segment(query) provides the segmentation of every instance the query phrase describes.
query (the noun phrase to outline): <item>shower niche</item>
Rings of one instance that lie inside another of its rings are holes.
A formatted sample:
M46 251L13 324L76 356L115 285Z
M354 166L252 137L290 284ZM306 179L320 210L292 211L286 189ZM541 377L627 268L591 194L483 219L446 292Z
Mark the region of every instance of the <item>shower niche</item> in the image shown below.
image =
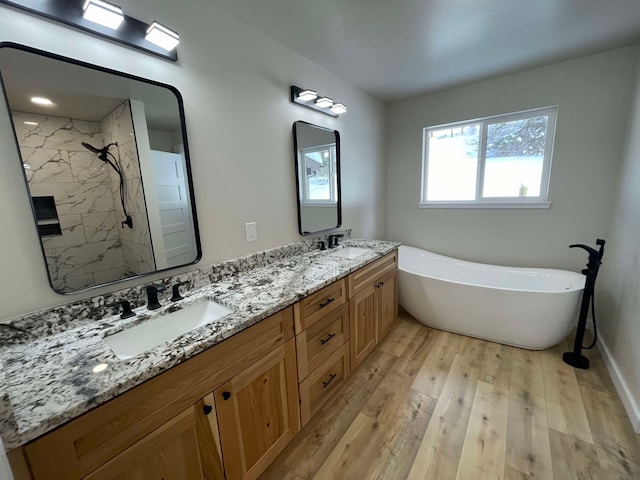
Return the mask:
M15 44L1 43L0 48L0 75L28 190L35 222L51 286L58 293L67 294L197 262L201 255L182 102L179 92L170 86ZM52 221L42 218L43 197L56 214L57 229L55 234L42 235Z

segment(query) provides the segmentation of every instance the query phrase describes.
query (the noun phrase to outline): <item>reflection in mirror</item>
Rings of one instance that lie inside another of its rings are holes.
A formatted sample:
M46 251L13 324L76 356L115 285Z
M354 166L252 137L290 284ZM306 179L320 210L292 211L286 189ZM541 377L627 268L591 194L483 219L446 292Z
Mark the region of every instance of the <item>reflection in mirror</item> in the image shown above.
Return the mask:
M195 262L201 258L181 100L177 91L172 87L13 44L2 44L0 50L0 72L30 195L33 212L51 284L57 293L69 293Z
M299 232L304 235L339 227L341 223L340 160L340 152L339 131L331 130L300 121L293 124L295 162L298 199L298 210Z

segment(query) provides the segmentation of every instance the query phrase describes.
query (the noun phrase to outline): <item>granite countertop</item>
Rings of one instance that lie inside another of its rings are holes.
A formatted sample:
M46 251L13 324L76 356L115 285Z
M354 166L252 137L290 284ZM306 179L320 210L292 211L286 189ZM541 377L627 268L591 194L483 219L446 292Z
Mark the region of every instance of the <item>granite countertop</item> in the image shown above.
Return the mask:
M331 255L338 250L316 251L290 257L263 267L229 275L212 284L187 293L184 300L152 312L142 306L133 310L139 315L125 321L113 316L22 344L9 347L0 352L0 434L6 450L11 450L103 403L260 321L397 248L400 243L370 240L347 240L343 245L371 249L367 253L352 259ZM105 335L199 301L205 297L234 310L231 314L127 360L120 360L102 340ZM93 372L99 364L104 370Z

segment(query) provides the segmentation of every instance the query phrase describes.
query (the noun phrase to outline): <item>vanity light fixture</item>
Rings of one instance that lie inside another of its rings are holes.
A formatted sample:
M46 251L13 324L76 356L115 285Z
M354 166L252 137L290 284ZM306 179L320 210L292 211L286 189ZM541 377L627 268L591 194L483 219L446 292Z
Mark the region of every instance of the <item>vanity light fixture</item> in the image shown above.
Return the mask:
M290 95L290 100L294 103L313 109L334 117L338 117L339 115L347 112L347 108L343 103L335 102L329 97L319 95L315 90L305 89L292 85Z
M347 112L347 109L345 105L341 103L334 103L330 110L337 114L342 114Z
M334 103L332 99L328 97L319 97L315 102L316 105L321 108L328 108L334 105L332 104Z
M318 95L316 91L312 90L302 90L297 96L300 100L307 101L311 101L316 99Z
M83 17L87 20L104 26L113 30L117 30L124 20L124 16L122 8L102 0L86 0L83 9Z
M145 38L148 41L168 51L172 51L180 42L179 35L178 33L170 29L155 21L154 21L147 30Z
M126 15L120 7L103 0L0 0L0 4L20 9L108 39L171 61L177 61L177 52L175 47L179 42L179 35L175 32L156 22L149 24ZM164 40L157 40L158 36L162 36Z
M53 105L53 103L50 99L42 97L31 97L31 102L36 104L45 106L49 106Z

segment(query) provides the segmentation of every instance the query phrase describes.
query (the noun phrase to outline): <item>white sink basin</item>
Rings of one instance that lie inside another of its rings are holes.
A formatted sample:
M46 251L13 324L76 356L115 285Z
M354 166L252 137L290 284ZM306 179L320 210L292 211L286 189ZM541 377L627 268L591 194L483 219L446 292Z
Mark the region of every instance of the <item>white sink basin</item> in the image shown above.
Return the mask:
M120 359L128 359L168 341L172 340L183 334L209 323L233 312L227 308L210 300L206 299L174 312L159 316L133 327L103 338L104 341Z
M346 247L331 254L331 255L349 259L352 259L360 256L366 253L371 251L370 249L354 247Z

